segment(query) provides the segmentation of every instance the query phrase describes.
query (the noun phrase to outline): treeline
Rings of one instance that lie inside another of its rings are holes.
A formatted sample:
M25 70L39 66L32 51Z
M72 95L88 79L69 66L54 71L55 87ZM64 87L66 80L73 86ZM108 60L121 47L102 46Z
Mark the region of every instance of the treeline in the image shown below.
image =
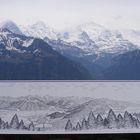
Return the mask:
M6 122L0 118L0 129L10 129L19 130L23 130L34 131L35 130L35 126L33 122L31 122L28 126L26 125L25 124L23 120L20 120L20 122L16 113L12 118L10 122Z
M77 122L77 124L75 125L72 124L71 120L68 120L66 124L65 129L67 131L76 131L95 129L122 129L120 128L128 129L137 128L135 129L140 129L140 123L139 119L135 117L130 112L129 114L126 110L123 117L121 114L116 115L112 109L111 109L104 119L99 113L95 118L95 116L92 111L90 113L87 119L85 117L81 122Z

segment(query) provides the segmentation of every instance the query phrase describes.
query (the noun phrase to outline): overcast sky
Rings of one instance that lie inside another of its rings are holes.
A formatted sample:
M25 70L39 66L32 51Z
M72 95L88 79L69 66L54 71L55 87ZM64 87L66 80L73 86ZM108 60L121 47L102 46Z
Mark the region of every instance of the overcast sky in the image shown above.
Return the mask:
M34 95L45 96L43 95L60 96L79 96L84 97L103 98L107 98L111 99L118 100L140 101L140 82L32 82L34 83L28 82L15 82L9 83L5 82L5 83L0 82L0 96L12 96L16 97L21 96Z
M124 28L139 29L140 31L140 0L0 0L0 20L10 19L13 20L19 24L30 24L35 22L39 20L46 22L49 25L57 29L62 29L76 24L88 22L93 21L104 26L112 28Z

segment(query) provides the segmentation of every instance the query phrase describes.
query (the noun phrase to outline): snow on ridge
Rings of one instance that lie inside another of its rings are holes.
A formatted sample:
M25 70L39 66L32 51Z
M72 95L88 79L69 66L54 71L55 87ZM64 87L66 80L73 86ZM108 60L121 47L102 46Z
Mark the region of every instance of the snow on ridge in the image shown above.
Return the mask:
M140 47L140 31L132 30L120 30L121 33L124 38L130 41L134 44L138 46L139 49Z
M4 29L5 28L16 34L22 35L22 33L19 28L16 24L15 22L14 24L14 22L10 20L7 20L0 23L0 28Z
M128 47L131 51L131 45L134 46L131 42L123 38L122 34L118 31L115 31L107 29L104 27L97 24L91 22L91 23L84 24L77 26L77 27L66 30L65 31L61 33L60 38L62 40L78 47L84 51L91 54L97 52L95 53L100 53L105 52L112 53L126 51L128 50Z
M24 26L20 26L21 31L22 29L23 34L25 34L27 36L32 36L38 38L45 39L43 38L47 37L52 40L57 40L57 31L55 31L55 30L44 23L42 22L38 22L32 25Z
M74 26L71 28L66 29L61 32L58 32L54 29L50 27L43 22L41 21L40 21L32 25L24 26L19 26L19 30L21 30L22 31L24 35L43 39L47 38L46 41L48 44L47 39L51 41L56 41L59 45L59 40L61 40L65 43L63 44L64 46L66 42L68 44L71 46L75 46L83 50L86 54L91 55L89 54L114 53L125 52L133 49L140 48L140 40L140 35L137 35L136 32L131 33L127 34L120 31L116 31L110 30L100 25L93 22L84 23L80 25L76 26ZM11 25L15 28L18 27L16 24L11 21L7 21L4 23L0 23L0 27L7 24ZM33 40L30 40L23 42L23 47L27 47L31 45Z
M16 45L18 45L24 47L28 47L32 44L34 39L29 38L25 39L21 39L23 38L18 35L14 34L10 31L6 29L0 29L0 42L1 40L0 44L3 44L5 47L5 49L11 51L9 50L14 50L20 53L25 52L25 50L21 50L21 49L16 47Z
M30 39L22 42L24 43L23 44L22 43L23 47L29 48L27 47L31 46L34 40L35 39Z

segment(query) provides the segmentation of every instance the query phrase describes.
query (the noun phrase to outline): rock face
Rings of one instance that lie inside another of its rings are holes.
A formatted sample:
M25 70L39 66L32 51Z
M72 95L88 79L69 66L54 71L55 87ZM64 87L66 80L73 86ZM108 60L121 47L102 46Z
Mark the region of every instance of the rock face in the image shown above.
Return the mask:
M81 123L81 125L79 121L76 125L76 127L74 126L72 125L71 121L69 120L66 126L68 127L68 125L71 131L72 127L73 126L73 131L88 130L109 129L134 129L132 128L139 129L140 127L140 123L139 119L135 117L131 114L126 111L124 114L124 117L120 114L117 116L112 109L108 112L107 117L103 118L99 113L96 118L93 113L94 112L90 112L90 113L87 120L84 118ZM67 130L69 130L68 128Z

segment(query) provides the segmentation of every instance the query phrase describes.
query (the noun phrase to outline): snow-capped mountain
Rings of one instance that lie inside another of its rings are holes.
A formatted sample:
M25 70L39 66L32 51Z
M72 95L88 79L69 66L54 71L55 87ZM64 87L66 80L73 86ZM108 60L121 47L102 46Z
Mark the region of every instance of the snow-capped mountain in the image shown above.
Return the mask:
M72 28L67 30L60 34L59 38L64 41L78 47L82 49L90 54L97 53L97 54L102 53L122 53L127 51L132 50L136 48L137 47L130 42L122 37L121 33L107 29L104 27L93 22L91 22L89 23L83 24Z
M64 53L63 50L65 51L65 48L61 46L70 46L71 50L76 48L82 50L84 54L83 55L99 54L104 53L122 53L133 50L136 48L139 41L139 32L134 31L130 33L126 33L118 31L109 30L104 27L93 22L91 22L72 27L65 30L66 31L58 32L44 23L45 22L40 21L32 25L24 26L20 26L18 27L14 22L10 21L5 21L0 24L0 28L5 28L9 30L14 33L22 35L23 34L27 36L32 36L32 37L44 39L48 44L49 42L52 46L53 44L54 49L58 50ZM133 35L133 37L130 37L130 34ZM131 42L132 40L133 44Z
M76 48L82 50L79 52L83 51L83 55L87 55L107 53L122 53L133 50L138 47L129 41L130 40L125 39L119 31L115 31L107 29L104 27L93 22L91 22L72 27L72 28L65 29L64 31L58 32L44 23L42 22L38 22L34 24L27 26L20 26L21 31L27 36L30 36L40 38L45 40L46 42L51 44L55 50L59 51L61 53L65 54L68 48L69 51L68 45L72 50ZM64 47L62 46L66 46L66 48Z
M26 30L21 29L26 35L41 38L46 42L53 47L53 49L72 60L77 61L87 68L92 76L93 73L93 77L102 79L103 75L100 72L111 64L114 56L125 53L126 52L132 51L139 48L138 46L132 43L127 39L124 38L120 32L120 31L111 30L107 29L104 27L93 22L83 24L66 29L63 31L59 32L59 33L53 30L42 22L37 23L31 26L26 27Z
M4 49L9 51L11 50L12 52L12 50L22 53L24 53L26 49L27 48L33 43L34 39L30 37L26 37L21 35L16 34L12 32L6 28L1 28L0 31L0 44L1 48L0 50L4 50Z
M87 23L72 27L73 28L65 29L64 31L58 32L44 23L42 22L38 22L32 25L26 26L20 26L20 30L15 23L11 22L6 22L0 25L0 35L0 55L4 54L9 55L9 51L15 51L19 53L27 53L46 56L46 50L44 51L45 47L41 48L42 45L51 47L52 49L51 51L57 52L66 58L76 62L80 63L82 67L84 66L89 72L91 77L93 78L102 80L104 76L103 71L110 66L113 62L114 57L135 50L140 49L139 45L139 38L140 34L139 31L133 31L125 33L120 31L112 30L106 28L93 22ZM35 48L33 44L36 40L38 38L39 43Z
M115 31L107 29L104 27L93 22L83 24L66 29L64 31L60 32L58 32L52 28L46 25L45 23L41 22L37 22L37 23L24 27L26 26L20 26L21 31L27 36L30 36L39 38L44 39L47 43L50 42L52 46L53 45L54 45L54 49L58 50L58 49L62 51L63 50L61 46L71 46L71 50L72 49L76 47L79 49L81 49L85 54L86 55L105 53L122 53L131 50L135 49L137 46L132 44L131 42L126 39L124 39L122 35L119 31ZM52 43L51 41L55 41L55 44L54 42ZM56 45L57 43L57 47Z
M134 44L139 46L140 48L140 31L138 30L120 30L120 31L124 38L130 41Z
M34 38L16 34L12 32L7 29L0 29L0 68L1 66L0 73L0 79L7 80L34 80L44 80L42 79L46 80L53 79L51 80L65 79L69 80L78 79L76 80L83 79L91 79L91 77L87 69L80 64L76 62L72 61L58 53L58 52L54 51L50 45L41 39Z
M46 37L47 37L52 40L57 40L57 32L52 28L46 25L44 22L40 21L32 25L24 26L20 26L20 28L24 35L25 34L27 36L32 36L32 37L44 39Z
M77 61L81 63L89 70L91 74L95 74L92 76L98 79L101 78L102 80L102 75L100 72L111 64L113 59L116 55L122 54L126 52L132 51L138 48L138 46L133 44L128 40L123 38L123 37L119 31L109 30L102 26L92 22L73 27L62 32L58 35L58 40L48 40L47 38L43 39L54 47L52 48L54 49L63 55L70 58L71 59Z
M12 32L16 34L22 35L22 33L18 26L12 21L11 20L7 20L0 23L0 28L3 29L7 29Z

